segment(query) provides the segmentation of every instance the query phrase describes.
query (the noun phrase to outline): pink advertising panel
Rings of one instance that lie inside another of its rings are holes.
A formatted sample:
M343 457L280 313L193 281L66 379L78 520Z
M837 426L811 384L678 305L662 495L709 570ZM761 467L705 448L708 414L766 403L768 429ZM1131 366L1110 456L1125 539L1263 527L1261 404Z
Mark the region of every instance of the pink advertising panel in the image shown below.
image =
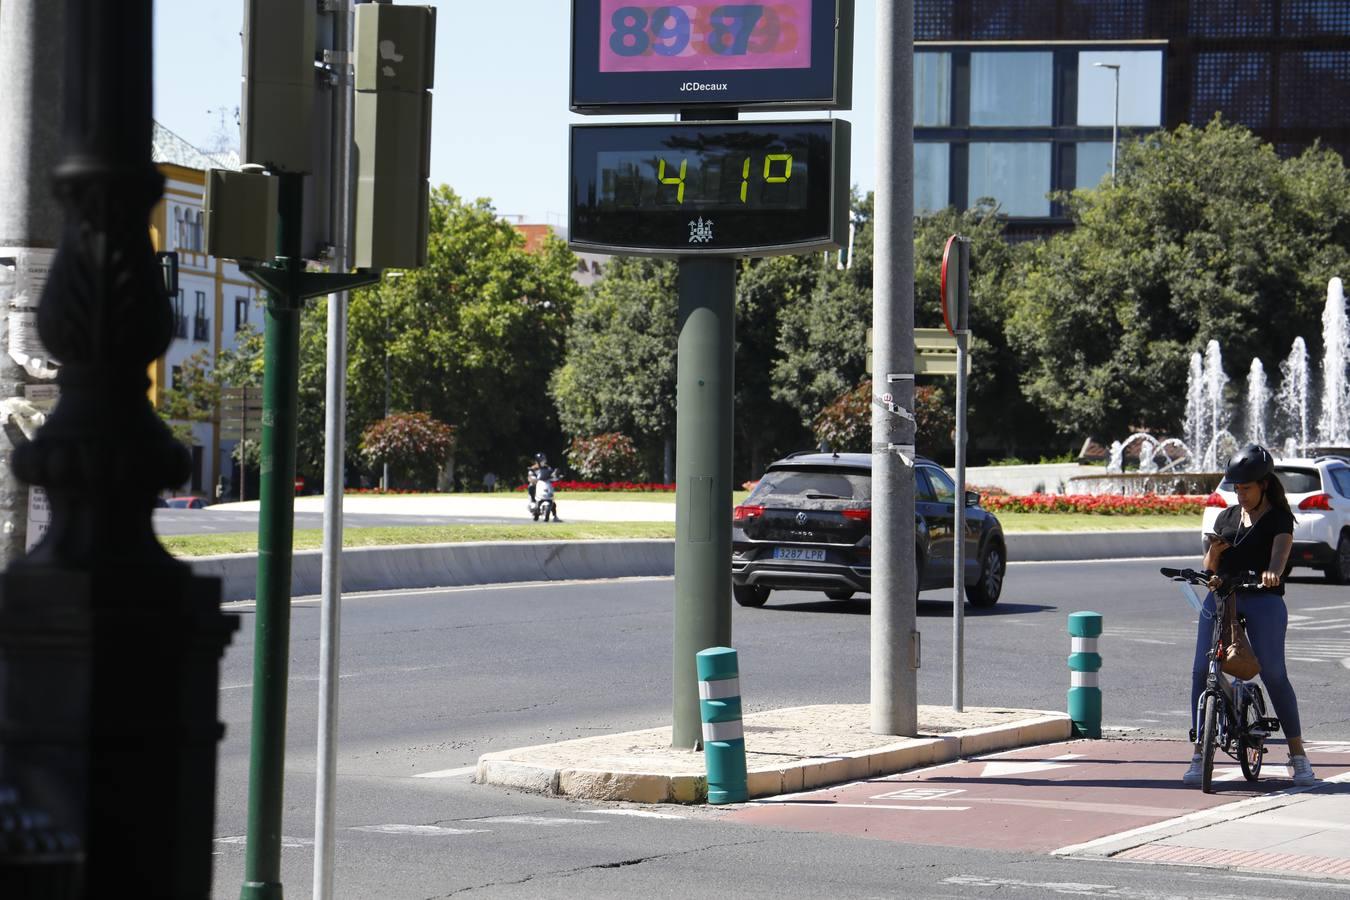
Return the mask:
M805 69L811 66L811 0L778 0L766 3L732 4L710 0L687 0L683 3L662 5L643 0L600 0L599 72L693 72L702 71Z

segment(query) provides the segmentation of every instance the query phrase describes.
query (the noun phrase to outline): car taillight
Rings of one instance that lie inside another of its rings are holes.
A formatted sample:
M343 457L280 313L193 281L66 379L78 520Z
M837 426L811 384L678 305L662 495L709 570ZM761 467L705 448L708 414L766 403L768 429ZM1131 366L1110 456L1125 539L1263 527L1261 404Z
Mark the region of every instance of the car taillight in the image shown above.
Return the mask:
M1298 505L1298 510L1311 511L1315 510L1326 511L1332 511L1329 494L1323 493L1317 493L1304 498Z
M847 519L866 522L870 521L870 509L847 509L842 511L842 515Z
M763 515L764 511L764 506L748 505L742 505L734 508L733 515L733 520L741 520L757 518Z
M1205 505L1207 507L1225 509L1228 505L1222 495L1217 492L1212 492L1207 499Z

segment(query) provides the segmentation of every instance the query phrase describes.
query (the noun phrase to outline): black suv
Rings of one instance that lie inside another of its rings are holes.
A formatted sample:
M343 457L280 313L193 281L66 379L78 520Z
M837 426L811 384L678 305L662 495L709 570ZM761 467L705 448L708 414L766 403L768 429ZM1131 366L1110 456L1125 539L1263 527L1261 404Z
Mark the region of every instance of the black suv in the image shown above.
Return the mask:
M771 464L752 492L733 512L732 569L734 599L743 606L763 606L772 589L822 591L831 599L845 599L870 589L871 551L871 456L867 453L796 453ZM918 591L952 586L955 484L943 469L932 461L919 456L915 461L916 557ZM1006 543L997 517L978 506L979 494L966 492L966 598L975 607L991 607L999 599L1006 570Z

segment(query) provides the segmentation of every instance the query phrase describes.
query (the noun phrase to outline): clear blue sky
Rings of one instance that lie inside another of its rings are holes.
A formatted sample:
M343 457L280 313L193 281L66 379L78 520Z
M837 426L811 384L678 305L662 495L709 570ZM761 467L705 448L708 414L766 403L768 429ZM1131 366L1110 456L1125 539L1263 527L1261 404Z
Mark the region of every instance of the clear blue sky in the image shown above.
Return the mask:
M570 3L565 0L500 0L494 3L451 3L438 6L431 183L447 183L465 198L489 197L500 214L523 214L527 221L566 224L567 125L574 121L602 121L604 117L579 117L568 112ZM163 0L155 4L155 119L196 145L212 148L220 128L219 107L229 108L227 123L233 129L233 112L240 102L242 0ZM856 0L854 87L853 109L838 115L853 123L852 182L865 191L874 187L874 0ZM653 116L624 119L670 119ZM236 128L230 145L237 146Z

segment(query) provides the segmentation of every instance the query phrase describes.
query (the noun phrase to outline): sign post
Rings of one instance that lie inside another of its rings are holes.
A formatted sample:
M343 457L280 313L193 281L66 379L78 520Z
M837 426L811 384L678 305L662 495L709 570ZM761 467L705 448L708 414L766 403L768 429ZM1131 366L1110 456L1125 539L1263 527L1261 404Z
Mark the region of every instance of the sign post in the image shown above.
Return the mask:
M640 7L625 0L573 0L571 110L585 114L678 112L681 122L571 126L568 246L590 252L671 257L679 259L676 456L676 536L672 746L697 749L702 740L696 657L701 650L731 645L730 524L732 453L735 258L836 249L847 239L849 188L849 124L841 120L739 122L739 109L848 109L851 94L853 0L786 0L772 4L693 0L677 6Z
M944 324L956 342L956 426L954 443L956 495L954 499L953 647L952 709L959 712L963 710L965 566L966 528L965 452L966 444L966 386L968 370L970 241L954 234L948 240L945 248L941 272L941 302Z
M246 463L244 445L246 441L260 442L262 434L262 415L263 405L262 388L255 386L223 388L221 395L221 436L223 440L237 439L239 443L239 471L238 498L242 503L246 498Z

